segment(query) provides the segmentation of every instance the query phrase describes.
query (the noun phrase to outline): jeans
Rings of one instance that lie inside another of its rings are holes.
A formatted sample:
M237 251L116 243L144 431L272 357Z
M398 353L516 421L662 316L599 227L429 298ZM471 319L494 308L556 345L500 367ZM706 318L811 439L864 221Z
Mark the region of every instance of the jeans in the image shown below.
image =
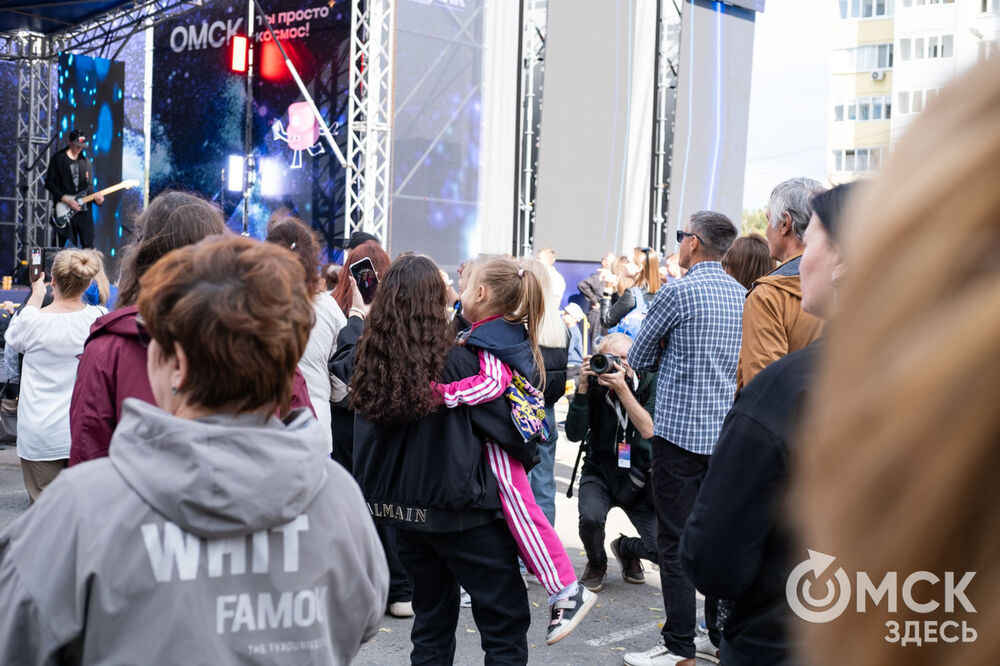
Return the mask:
M515 544L504 521L496 521L462 532L440 533L397 530L399 557L413 582L413 607L415 614L411 632L411 664L451 664L454 660L459 612L459 584L469 593L472 601L472 613L479 631L487 665L522 665L528 662L527 630L531 621L525 586L518 572Z
M546 420L549 426L549 438L538 446L541 462L530 471L528 476L536 502L550 523L554 526L555 520L555 496L554 457L556 444L558 440L558 429L554 410L551 406L545 408Z
M579 514L579 534L588 558L588 563L594 566L606 566L607 556L605 548L605 526L608 512L615 504L604 478L598 474L584 473L581 477L577 493ZM652 507L644 500L631 507L622 508L639 533L641 538L627 537L622 540L620 549L623 556L643 558L658 564L659 560L656 536L656 517Z
M695 586L682 570L679 558L679 542L696 497L707 471L710 456L691 453L662 438L653 436L652 441L652 484L657 521L661 581L666 617L662 632L665 645L674 654L687 658L695 657L694 643L696 618L696 595ZM705 598L705 616L710 638L716 646L721 639L718 625L718 600Z

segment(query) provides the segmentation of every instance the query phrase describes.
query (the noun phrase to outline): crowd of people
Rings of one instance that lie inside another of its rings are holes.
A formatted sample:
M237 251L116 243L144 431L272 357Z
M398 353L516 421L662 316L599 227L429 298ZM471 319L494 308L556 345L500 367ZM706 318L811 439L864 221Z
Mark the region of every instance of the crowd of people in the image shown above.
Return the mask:
M369 233L352 236L342 268L320 266L317 235L289 211L275 212L263 242L230 234L217 207L192 193L164 192L153 200L138 220L139 238L124 250L115 298L97 251L63 249L20 307L5 302L5 367L19 389L16 447L31 508L0 535L0 662L14 664L178 662L191 663L348 663L377 631L383 614L412 618L412 664L453 663L460 606L470 605L488 664L527 664L530 626L527 579L533 576L549 596L545 643L557 644L583 623L607 583L610 552L627 584L646 582L644 561L657 565L666 616L657 645L623 655L627 666L693 665L696 656L729 665L807 662L876 664L954 662L943 640L908 653L884 636L886 624L943 619L945 611L885 606L807 627L792 616L786 582L807 548L835 554L850 571L978 571L987 587L1000 549L994 526L996 419L997 255L1000 65L992 62L945 91L902 142L883 173L872 182L825 186L805 177L778 182L770 196L765 234L742 235L723 213L700 210L681 222L671 256L645 247L606 255L571 304L552 248L527 258L482 254L460 265L457 284L429 257L404 251L394 259ZM587 561L578 572L555 529L556 405L565 400L564 438L579 445L578 526ZM976 593L982 627L961 655L965 663L990 663L998 641L988 631L997 604ZM605 533L611 508L622 508L639 536ZM361 289L351 267L370 266L378 287ZM696 592L704 594L705 626L697 623ZM934 280L924 279L928 257L940 259Z

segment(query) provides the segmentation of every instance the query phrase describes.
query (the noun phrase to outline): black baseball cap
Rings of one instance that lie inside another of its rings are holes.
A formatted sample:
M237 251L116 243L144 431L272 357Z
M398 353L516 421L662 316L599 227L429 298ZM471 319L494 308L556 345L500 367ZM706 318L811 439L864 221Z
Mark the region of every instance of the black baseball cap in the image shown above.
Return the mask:
M379 238L369 233L360 231L352 234L348 243L348 249L352 250L364 243L369 241L373 241L379 244Z
M88 145L88 140L86 136L82 130L75 129L70 132L69 137L71 144L82 145Z

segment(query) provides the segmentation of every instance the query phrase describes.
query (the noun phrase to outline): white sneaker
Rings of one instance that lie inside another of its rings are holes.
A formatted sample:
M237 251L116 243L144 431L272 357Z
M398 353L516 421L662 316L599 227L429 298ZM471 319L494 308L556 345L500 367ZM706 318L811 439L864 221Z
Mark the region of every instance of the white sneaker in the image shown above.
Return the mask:
M414 612L412 606L412 602L407 601L405 602L393 602L388 607L388 614L394 617L401 618L407 618L414 617Z
M550 606L550 622L546 634L546 644L552 645L570 634L595 604L598 596L582 585L578 585L576 594L571 597L556 602Z
M685 666L695 666L695 659L691 658L686 658L673 654L662 644L642 653L627 653L624 657L624 664L627 666L672 666L676 665Z
M471 608L471 597L469 594L464 588L460 587L460 607L465 608Z
M696 657L698 657L714 663L719 663L720 659L720 651L718 647L712 643L708 635L703 635L697 634L694 641L696 653Z

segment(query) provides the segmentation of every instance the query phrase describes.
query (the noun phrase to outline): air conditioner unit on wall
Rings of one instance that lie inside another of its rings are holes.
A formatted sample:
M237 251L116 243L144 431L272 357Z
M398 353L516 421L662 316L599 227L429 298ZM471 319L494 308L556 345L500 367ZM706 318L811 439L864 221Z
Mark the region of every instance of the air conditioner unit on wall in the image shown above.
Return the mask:
M886 76L886 72L883 70L875 70L871 72L871 78L875 81L879 81L884 80Z

